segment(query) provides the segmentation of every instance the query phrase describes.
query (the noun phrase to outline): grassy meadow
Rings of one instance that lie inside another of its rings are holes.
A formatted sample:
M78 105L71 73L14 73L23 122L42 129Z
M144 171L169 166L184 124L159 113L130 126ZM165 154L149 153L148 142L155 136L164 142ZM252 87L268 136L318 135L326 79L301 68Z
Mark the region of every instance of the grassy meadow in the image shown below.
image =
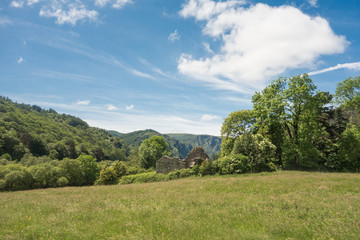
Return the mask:
M0 193L0 239L360 239L360 175L343 173L315 173L282 171L271 173L186 178L167 182L125 185L78 187L71 187Z

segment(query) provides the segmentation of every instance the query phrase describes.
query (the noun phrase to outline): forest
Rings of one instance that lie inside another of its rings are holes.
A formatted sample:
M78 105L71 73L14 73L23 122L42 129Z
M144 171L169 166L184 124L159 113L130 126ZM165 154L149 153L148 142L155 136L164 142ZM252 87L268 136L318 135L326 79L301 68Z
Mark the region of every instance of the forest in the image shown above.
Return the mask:
M253 109L233 111L224 121L221 129L221 153L212 152L212 159L190 169L183 169L172 172L167 175L157 174L154 170L156 161L164 155L181 156L193 146L202 142L205 148L214 149L220 142L212 136L200 137L195 141L194 136L174 134L169 136L150 130L127 135L91 127L84 121L76 117L58 113L51 109L45 110L38 106L15 103L4 97L0 98L0 190L6 191L53 187L112 184L124 184L140 182L165 181L185 177L224 174L250 173L285 169L290 170L352 172L360 172L360 157L358 153L360 146L360 77L351 77L339 83L334 94L318 90L311 78L304 74L288 78L280 78L270 83L266 88L252 96Z

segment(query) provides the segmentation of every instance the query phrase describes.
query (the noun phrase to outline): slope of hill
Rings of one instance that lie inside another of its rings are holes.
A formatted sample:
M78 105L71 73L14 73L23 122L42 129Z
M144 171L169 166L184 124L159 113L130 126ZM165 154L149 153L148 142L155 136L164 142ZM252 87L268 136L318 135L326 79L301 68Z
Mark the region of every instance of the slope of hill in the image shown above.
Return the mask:
M0 156L20 161L24 157L34 156L36 157L47 156L51 159L76 158L82 153L94 155L98 161L107 159L114 160L123 160L128 153L128 149L123 141L110 135L107 131L93 127L89 127L87 123L76 117L64 114L59 114L55 111L51 109L45 110L35 105L30 105L15 103L8 98L0 97Z
M181 158L185 158L188 153L196 146L202 146L210 157L214 154L220 153L221 138L213 136L205 135L179 134L162 134L150 129L132 132L125 134L114 131L109 131L110 134L124 140L127 145L132 146L139 146L143 140L147 139L155 135L159 136L163 136L166 142L170 144L170 149L172 150L173 156L177 156Z

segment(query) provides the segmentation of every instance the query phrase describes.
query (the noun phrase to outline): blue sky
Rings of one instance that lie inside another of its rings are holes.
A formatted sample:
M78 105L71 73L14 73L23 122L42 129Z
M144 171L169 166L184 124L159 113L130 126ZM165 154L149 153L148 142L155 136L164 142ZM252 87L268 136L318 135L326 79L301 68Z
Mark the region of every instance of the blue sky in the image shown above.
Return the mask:
M308 72L320 90L334 92L337 83L351 76L360 75L360 0L314 0L280 1L231 0L225 1L201 0L4 0L0 3L0 94L16 101L39 105L44 108L52 108L59 112L74 115L85 120L92 126L120 131L124 133L142 129L154 129L163 133L189 133L219 135L223 120L230 112L251 108L251 95L279 76L289 77Z

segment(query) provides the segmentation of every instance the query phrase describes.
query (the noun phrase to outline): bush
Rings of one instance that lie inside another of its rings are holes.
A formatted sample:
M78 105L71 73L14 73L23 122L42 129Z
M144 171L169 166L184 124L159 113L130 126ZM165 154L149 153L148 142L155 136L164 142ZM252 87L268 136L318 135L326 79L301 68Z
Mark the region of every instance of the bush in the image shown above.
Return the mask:
M194 174L193 170L188 168L184 168L186 169L182 169L170 172L169 174L168 172L167 178L170 180L176 179L183 178L191 176L195 175Z
M56 186L61 187L67 186L69 183L68 179L65 177L61 177L57 180L56 185Z
M77 159L81 166L81 168L84 174L84 184L86 185L90 185L94 184L94 183L97 178L99 174L99 168L96 162L96 159L92 157L94 156L88 155L80 155Z
M143 173L134 175L130 175L122 177L119 182L121 184L142 183L157 182L166 181L168 180L167 175L162 174L158 174L155 172L149 172L147 173Z
M205 161L200 165L199 170L199 175L201 176L210 175L214 175L216 172L216 170L212 162L208 160L209 161Z
M106 185L115 184L119 181L118 180L117 174L113 166L110 166L100 171L100 175L98 179L96 180L95 184L98 185Z
M64 171L60 168L49 164L43 164L41 165L30 166L29 171L32 175L34 179L34 187L37 188L57 187L57 180L65 175Z
M5 175L5 189L8 190L12 191L21 190L26 190L31 188L32 186L33 179L31 174L25 170L24 171L14 170L16 171L12 171Z
M5 180L1 179L0 180L0 191L4 191L5 189L5 184L6 184Z
M85 176L84 172L83 172L80 164L77 160L69 159L65 159L60 162L59 167L64 170L64 175L69 181L69 185L72 186L82 186L85 181Z
M242 173L250 172L251 168L249 162L248 157L241 154L231 154L231 155L223 157L214 162L215 167L217 172L223 175L227 174Z

